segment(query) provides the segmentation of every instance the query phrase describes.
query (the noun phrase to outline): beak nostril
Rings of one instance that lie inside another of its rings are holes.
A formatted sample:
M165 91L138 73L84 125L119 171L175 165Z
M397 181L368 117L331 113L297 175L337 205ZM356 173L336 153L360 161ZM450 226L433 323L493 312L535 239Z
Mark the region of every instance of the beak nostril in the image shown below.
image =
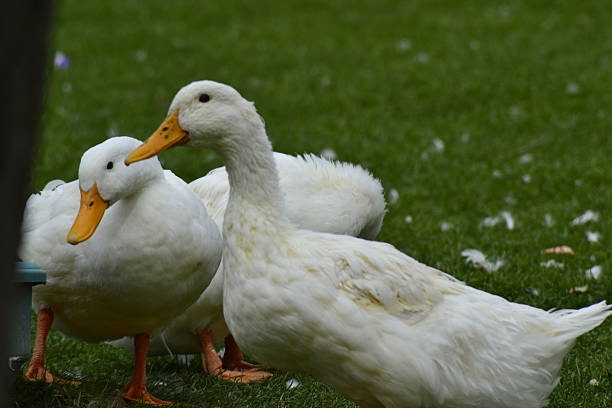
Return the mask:
M165 127L161 130L163 131L167 131L168 129L168 127Z
M92 201L89 203L89 207L92 207L94 205L94 201Z

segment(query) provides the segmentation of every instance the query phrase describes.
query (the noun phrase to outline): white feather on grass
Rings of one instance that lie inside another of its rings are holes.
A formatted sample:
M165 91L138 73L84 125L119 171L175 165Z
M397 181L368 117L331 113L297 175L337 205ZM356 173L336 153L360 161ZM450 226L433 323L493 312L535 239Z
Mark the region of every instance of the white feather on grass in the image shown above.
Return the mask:
M544 216L544 225L549 228L555 225L555 223L554 219L551 214L547 213Z
M390 204L396 204L399 199L399 192L395 189L393 188L389 190L388 196L388 200Z
M576 94L580 92L580 87L577 83L573 82L568 82L565 89L566 94Z
M508 230L513 230L515 225L515 223L511 213L507 211L502 211L500 214L500 215L504 220L506 222L506 226Z
M540 265L540 266L548 268L557 268L562 269L564 268L564 264L562 262L558 262L552 259L549 259L549 260L541 262Z
M504 200L507 204L511 205L515 205L517 202L517 201L513 196L509 195L505 197L504 196Z
M587 292L588 288L588 285L583 285L585 286L580 286L569 289L568 293L583 293Z
M595 265L585 271L585 275L587 279L593 279L597 280L600 276L602 271L602 267L599 265Z
M512 214L508 211L501 211L498 216L487 217L482 221L480 225L487 227L493 227L499 223L503 220L506 224L506 228L509 230L513 230L515 226L515 222Z
M599 213L595 212L591 210L587 210L587 211L578 217L571 221L570 226L572 226L581 225L591 221L596 222L599 220Z
M453 229L453 224L445 221L440 223L440 227L441 231L447 231Z
M286 388L291 389L295 388L299 386L300 386L300 382L294 378L287 380L285 384Z
M491 217L485 217L481 223L482 226L488 227L492 227L498 224L501 220L502 219L498 216L495 216Z
M601 235L599 232L587 231L586 234L587 240L592 243L596 243L600 241Z
M524 164L525 164L529 163L533 161L533 155L528 153L526 153L519 158L519 163Z
M498 259L494 262L488 260L484 253L478 250L474 249L466 249L461 252L462 256L466 257L465 262L474 266L485 270L490 273L495 272L501 268L504 263L504 259Z

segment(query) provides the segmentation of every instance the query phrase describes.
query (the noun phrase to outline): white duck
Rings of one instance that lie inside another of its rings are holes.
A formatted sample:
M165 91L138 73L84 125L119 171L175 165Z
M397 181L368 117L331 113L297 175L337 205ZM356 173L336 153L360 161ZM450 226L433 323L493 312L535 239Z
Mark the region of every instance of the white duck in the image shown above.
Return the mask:
M157 153L170 145L182 143L195 148L211 148L221 155L228 171L231 189L224 221L224 312L226 321L238 344L260 362L280 369L305 371L331 386L364 407L542 407L556 384L562 360L578 336L601 324L612 312L605 301L582 309L551 312L512 302L468 286L449 275L420 263L388 244L297 229L287 218L271 148L264 126L253 105L231 87L210 81L189 84L177 94L171 105L172 114L146 143L127 156L129 164Z
M136 166L127 167L124 163L126 155L142 142L128 137L116 137L108 140L86 151L81 160L78 181L59 185L54 181L40 194L31 195L26 205L20 256L23 260L37 262L47 273L47 283L33 288L33 304L39 311L34 352L25 377L31 380L63 381L45 370L44 357L46 336L52 324L66 334L92 342L128 336L134 337L136 353L133 377L120 395L126 399L155 404L166 404L148 393L146 387L146 359L150 333L156 332L191 305L209 284L221 261L222 241L219 231L201 201L181 179L163 169L157 159L144 161Z
M379 181L361 167L345 163L334 162L311 155L296 157L274 152L275 163L280 175L280 186L287 204L288 218L301 228L317 231L358 236L367 239L373 239L380 230L385 212L385 204L382 187ZM207 372L234 381L246 382L266 378L270 373L260 372L234 371L230 368L252 368L257 367L243 361L242 353L229 333L223 317L223 274L221 265L210 286L205 290L197 301L160 333L151 339L150 354L163 354L169 351L182 354L201 353L203 369ZM229 195L229 180L224 167L213 170L203 177L192 182L190 186L203 201L210 215L221 228ZM110 342L126 350L132 350L132 342L126 338ZM225 354L222 362L213 346L225 338Z

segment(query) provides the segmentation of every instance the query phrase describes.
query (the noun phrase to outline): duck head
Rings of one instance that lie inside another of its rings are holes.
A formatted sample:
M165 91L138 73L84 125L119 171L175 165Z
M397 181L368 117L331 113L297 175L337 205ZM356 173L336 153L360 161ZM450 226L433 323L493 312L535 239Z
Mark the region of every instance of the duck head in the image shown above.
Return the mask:
M227 85L207 80L193 82L184 87L176 94L169 108L168 116L148 140L129 155L125 161L126 165L154 156L169 148L180 145L197 149L211 148L215 149L232 142L234 138L248 134L255 128L263 128L263 120L257 113L253 103L246 100L234 89Z
M75 245L86 240L92 236L103 217L106 210L116 202L135 193L152 180L163 175L163 170L157 158L144 161L128 168L124 162L126 156L140 144L139 140L125 136L111 138L91 148L84 153L81 159L79 169L79 186L81 194L81 201L79 211L66 240L70 243Z

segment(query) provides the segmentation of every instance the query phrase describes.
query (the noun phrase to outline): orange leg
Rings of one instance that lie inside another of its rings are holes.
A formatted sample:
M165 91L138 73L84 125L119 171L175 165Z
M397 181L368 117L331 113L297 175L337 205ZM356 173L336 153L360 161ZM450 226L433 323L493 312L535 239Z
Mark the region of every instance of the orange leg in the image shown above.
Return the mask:
M234 382L245 383L264 379L271 376L271 373L260 371L234 371L223 369L222 362L217 353L212 342L212 333L210 329L204 328L198 334L202 358L202 363L204 371L210 375L217 375L226 380Z
M225 351L223 359L223 366L226 368L233 368L255 370L263 369L263 365L257 365L249 363L243 360L243 354L240 348L231 334L225 337Z
M134 336L135 354L135 360L133 374L131 379L128 383L122 390L121 397L127 400L130 400L145 404L156 405L171 405L174 403L159 399L153 396L147 391L146 384L147 379L146 374L146 363L149 345L149 335L145 333L141 333Z
M48 383L56 382L61 383L67 383L75 385L80 385L79 381L66 380L53 375L45 369L45 350L46 340L53 321L54 314L51 308L43 308L39 310L37 321L35 341L32 357L29 363L28 368L24 376L28 381L44 381Z

